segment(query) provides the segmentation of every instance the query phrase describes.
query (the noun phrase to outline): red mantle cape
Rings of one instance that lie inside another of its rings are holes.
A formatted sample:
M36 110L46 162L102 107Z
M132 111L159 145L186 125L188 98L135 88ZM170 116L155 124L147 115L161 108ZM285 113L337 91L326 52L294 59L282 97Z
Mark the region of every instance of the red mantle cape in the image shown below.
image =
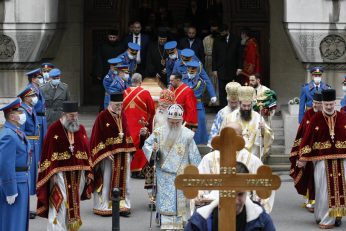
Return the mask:
M329 208L329 216L334 217L346 216L346 192L345 171L342 160L346 158L346 115L336 111L335 117L334 139L331 138L326 118L322 112L318 112L312 119L305 133L299 148L300 160L305 161L315 161L324 160L326 175L328 196Z
M80 125L79 131L74 133L74 138L75 142L74 147L74 153L72 156L69 147L68 139L60 120L58 120L49 127L44 142L38 174L37 191L38 202L37 207L37 213L39 216L48 218L49 199L50 189L50 178L56 173L66 171L78 171L85 170L89 177L92 178L91 165L91 158L88 143L88 139L87 134L83 125ZM90 184L85 186L82 195L82 200L89 199L91 198L92 188L92 184Z
M296 164L300 156L299 153L299 147L309 124L312 118L315 114L315 111L311 108L305 112L303 119L299 126L296 137L291 150L290 161L291 162L290 175L293 178L296 190L301 195L305 196L308 194L310 200L315 200L314 175L314 170L312 162L307 162L305 168L298 168Z
M301 157L300 160L305 161L311 161L329 159L342 159L346 158L346 116L340 112L336 111L335 135L334 142L332 140L329 133L329 129L322 112L317 112L315 116L312 118L302 141L299 148Z
M112 155L116 154L129 153L136 151L136 149L134 146L132 138L131 138L127 124L126 118L124 113L122 113L122 123L124 136L121 140L118 136L119 131L117 126L113 118L108 109L106 109L100 113L96 119L93 127L90 141L90 145L92 156L93 166L97 165L101 161L105 158Z

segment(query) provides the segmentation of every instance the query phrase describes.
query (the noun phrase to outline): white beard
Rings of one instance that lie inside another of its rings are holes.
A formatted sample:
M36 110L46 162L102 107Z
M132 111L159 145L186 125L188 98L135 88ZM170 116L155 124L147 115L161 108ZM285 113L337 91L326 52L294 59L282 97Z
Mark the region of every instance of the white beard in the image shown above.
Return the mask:
M163 131L167 131L166 135L162 143L163 144L163 148L167 150L165 151L169 151L175 143L178 137L181 135L182 125L176 128L170 128L170 125L169 127L167 123L164 127Z
M157 109L156 112L154 122L154 128L163 126L167 124L167 110L163 111L160 111L160 109Z

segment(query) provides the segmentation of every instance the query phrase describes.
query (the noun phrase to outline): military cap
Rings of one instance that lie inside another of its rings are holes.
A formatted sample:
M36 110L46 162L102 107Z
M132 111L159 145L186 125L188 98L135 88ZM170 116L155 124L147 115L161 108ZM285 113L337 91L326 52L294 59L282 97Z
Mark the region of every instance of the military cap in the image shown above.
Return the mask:
M57 68L52 69L49 73L49 76L55 78L53 77L57 77L61 75L61 71Z
M30 87L26 87L23 91L18 94L17 97L19 97L23 99L25 97L29 96L36 95L36 91L32 88Z
M177 42L175 41L170 41L164 44L164 49L167 50L175 49L177 46Z
M191 61L185 64L189 67L192 67L197 68L201 65L200 64L198 61L192 60L194 61Z
M322 101L335 101L336 99L336 91L333 89L324 89L326 90L322 90Z
M310 70L310 73L313 75L322 75L324 71L323 67L318 66L314 66L316 67L312 67Z
M42 69L51 69L55 68L55 65L51 63L42 63L41 66Z
M63 103L63 112L67 113L78 112L78 103L75 101L66 101L64 102Z
M41 71L38 67L38 69L36 69L26 73L26 74L29 78L33 78L42 77Z
M6 114L12 111L17 110L20 108L21 103L21 99L19 98L17 98L17 99L10 103L0 108L0 112L1 111L5 112L3 113Z
M108 59L108 63L111 65L115 65L121 63L122 61L122 59L117 57L117 58Z
M129 48L133 50L137 51L141 49L140 47L141 46L135 43L129 42L128 45Z
M183 49L181 52L181 55L188 58L192 57L196 54L195 53L192 49L185 48L187 49Z

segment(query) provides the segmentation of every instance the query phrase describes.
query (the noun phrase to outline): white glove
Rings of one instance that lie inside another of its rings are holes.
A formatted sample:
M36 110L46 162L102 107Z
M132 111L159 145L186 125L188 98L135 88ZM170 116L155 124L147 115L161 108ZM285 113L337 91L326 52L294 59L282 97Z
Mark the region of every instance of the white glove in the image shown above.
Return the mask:
M210 204L197 209L197 213L199 213L204 219L208 219L208 218L211 214L213 212L214 208L218 206L219 202L219 198L218 198L214 200L210 203Z
M237 69L236 73L237 77L242 71L242 69Z
M211 103L215 103L217 101L217 97L213 97L210 99Z
M7 203L10 205L14 204L15 202L15 200L18 195L18 192L17 194L10 196L6 196Z

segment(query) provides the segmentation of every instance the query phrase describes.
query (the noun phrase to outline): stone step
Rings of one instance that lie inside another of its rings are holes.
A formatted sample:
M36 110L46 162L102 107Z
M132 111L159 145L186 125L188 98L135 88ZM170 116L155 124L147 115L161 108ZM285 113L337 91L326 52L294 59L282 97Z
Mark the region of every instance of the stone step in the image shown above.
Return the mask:
M273 118L271 124L272 129L277 128L283 128L284 124L283 121L284 120L280 117L276 118Z
M284 145L284 139L277 139L276 136L273 142L273 145Z
M202 156L203 156L209 153L211 149L211 148L206 145L199 144L201 145L197 145L200 153L201 155Z
M283 145L279 145L273 144L271 147L270 152L271 154L276 155L284 155L285 153L285 146Z
M273 172L289 172L290 168L290 164L269 164L269 165L271 168Z
M266 163L271 164L288 164L290 163L289 159L289 155L284 155L272 154L267 158Z
M281 137L280 136L284 137L284 128L274 128L272 129L274 133L275 138L277 136Z

